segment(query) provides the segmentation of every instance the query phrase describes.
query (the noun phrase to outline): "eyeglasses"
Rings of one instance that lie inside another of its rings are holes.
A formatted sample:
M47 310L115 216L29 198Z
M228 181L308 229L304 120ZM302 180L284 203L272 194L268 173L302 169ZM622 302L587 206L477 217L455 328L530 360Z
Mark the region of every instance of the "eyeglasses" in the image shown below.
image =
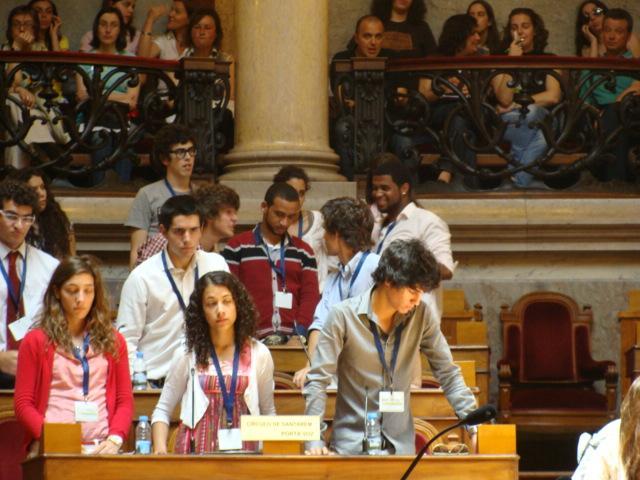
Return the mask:
M26 29L30 29L34 28L34 23L32 22L27 22L13 21L11 24L12 28L18 29L22 29L22 28Z
M180 148L173 150L169 151L169 153L175 155L178 159L183 160L188 156L192 157L192 158L196 156L197 150L194 146L189 148Z
M585 19L589 19L603 15L605 13L603 8L599 7L596 7L595 9L590 12L583 12L583 15Z
M32 225L35 221L35 215L32 214L28 215L20 215L12 211L0 210L0 214L4 217L6 221L13 224L14 223L22 222L26 225Z

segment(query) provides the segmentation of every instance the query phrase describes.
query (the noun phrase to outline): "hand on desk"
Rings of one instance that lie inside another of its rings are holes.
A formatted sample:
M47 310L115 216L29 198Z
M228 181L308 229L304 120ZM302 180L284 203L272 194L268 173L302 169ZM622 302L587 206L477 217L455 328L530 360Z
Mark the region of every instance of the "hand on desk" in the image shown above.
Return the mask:
M110 440L107 439L99 443L95 450L94 450L93 454L102 454L113 455L118 453L120 447Z
M305 455L313 456L328 455L335 455L335 452L331 451L325 446L321 447L316 447L305 450Z

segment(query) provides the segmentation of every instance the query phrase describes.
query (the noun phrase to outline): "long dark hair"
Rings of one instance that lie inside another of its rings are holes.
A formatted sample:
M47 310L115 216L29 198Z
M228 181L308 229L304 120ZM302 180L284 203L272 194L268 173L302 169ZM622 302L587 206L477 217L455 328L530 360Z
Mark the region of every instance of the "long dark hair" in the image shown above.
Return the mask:
M33 5L39 1L44 1L48 2L51 6L53 15L57 17L58 16L58 12L57 8L55 4L52 0L31 0L27 5L30 9L34 9ZM47 31L44 36L46 48L50 51L53 49L51 38ZM58 30L58 39L62 38L61 30ZM36 32L36 38L40 37L39 36L39 26L38 28L38 32ZM38 26L39 24L39 18L38 20Z
M71 229L71 224L66 214L56 200L50 188L50 182L47 176L41 170L30 170L22 169L11 173L8 177L22 182L27 183L33 177L38 177L42 179L44 184L47 196L46 204L44 210L36 214L38 230L37 234L33 227L29 232L27 238L28 242L40 247L46 252L57 258L61 259L71 253L70 237Z
M136 34L136 29L133 20L133 16L128 24L125 24L124 28L129 41L133 41ZM101 9L112 7L121 0L103 0Z
M100 41L98 37L98 29L100 18L105 14L111 13L116 15L119 21L120 26L118 35L115 46L117 51L121 51L125 49L127 44L125 24L121 12L115 7L107 7L101 9L97 14L94 20L92 32L93 32L93 37L91 41L91 45L94 49L98 49L100 45Z
M489 50L491 54L497 54L500 50L500 39L498 27L496 20L494 11L491 5L485 0L474 0L469 5L466 12L469 14L471 7L477 4L481 5L484 8L491 23L488 28L486 40L486 46Z
M372 0L370 10L371 14L378 17L385 23L390 20L393 4L393 0ZM407 19L408 23L417 24L424 20L427 12L427 8L424 0L413 0L408 12Z
M548 43L549 32L545 27L544 21L540 15L536 13L532 8L520 7L512 10L509 15L507 23L503 32L503 37L500 49L503 52L508 49L512 41L512 37L510 23L513 16L521 14L526 15L530 18L534 30L533 51L538 53L543 52Z
M583 48L587 45L587 41L582 32L582 27L590 20L583 15L582 10L584 6L590 3L594 4L598 8L603 9L603 15L608 11L608 7L601 0L585 0L579 5L576 16L574 40L575 43L576 55L581 57Z
M34 24L34 34L37 35L40 29L39 24L39 19L37 14L31 8L26 5L20 5L13 8L9 13L7 20L6 38L7 38L10 48L13 43L12 28L12 23L15 16L20 15L29 15L32 17Z
M467 40L477 26L477 22L475 18L468 14L458 14L450 17L444 22L438 43L438 52L444 56L454 56L464 49Z
M236 319L234 325L235 345L240 348L255 334L257 315L257 310L249 294L241 282L232 274L222 271L213 271L204 275L199 279L191 296L185 315L186 339L188 350L195 353L197 365L205 367L209 364L210 352L212 345L209 330L203 307L203 295L206 288L213 285L226 287L232 295L236 309Z

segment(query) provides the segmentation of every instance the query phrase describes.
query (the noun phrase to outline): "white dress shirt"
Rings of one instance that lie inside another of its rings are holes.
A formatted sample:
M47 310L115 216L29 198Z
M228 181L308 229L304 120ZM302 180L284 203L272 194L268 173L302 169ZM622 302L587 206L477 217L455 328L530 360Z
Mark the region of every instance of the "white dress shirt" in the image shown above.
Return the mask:
M26 317L30 318L32 323L42 307L44 294L49 284L52 275L59 263L57 259L46 253L28 244L24 241L17 250L20 254L16 261L16 268L21 284L24 280L22 276L25 254L27 262L26 279L22 298ZM6 326L7 306L9 299L7 283L3 277L0 282L0 351L6 351L7 345L7 330ZM5 270L9 275L8 255L12 250L0 241L0 256Z
M143 352L149 379L161 379L167 375L174 354L183 342L184 334L184 314L163 267L162 255L164 252L168 268L187 306L195 284L195 267L197 263L199 277L211 271L229 271L228 266L221 255L198 250L187 269L180 269L173 266L166 249L148 259L133 270L123 285L117 319L117 327L127 342L130 366L133 370L133 362L137 350Z

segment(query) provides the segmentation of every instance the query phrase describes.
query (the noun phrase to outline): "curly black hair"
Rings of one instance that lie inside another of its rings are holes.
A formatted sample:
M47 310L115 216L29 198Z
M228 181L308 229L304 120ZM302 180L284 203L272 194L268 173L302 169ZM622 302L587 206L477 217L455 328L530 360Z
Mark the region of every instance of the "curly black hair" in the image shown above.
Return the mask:
M204 275L199 279L191 296L185 315L186 338L188 350L195 352L197 364L201 367L207 367L209 363L210 353L212 345L209 327L203 310L203 298L204 292L208 286L224 286L231 292L236 308L236 319L234 324L235 342L237 347L241 347L255 334L257 319L257 310L251 297L241 282L233 275L224 271L213 271Z
M37 195L34 190L23 182L11 179L7 179L0 182L0 207L2 207L5 201L12 201L19 206L28 206L32 207L33 213L36 213L38 208L38 200Z
M322 206L321 211L324 221L324 227L327 232L333 234L337 233L344 241L348 246L356 251L362 251L369 250L371 246L371 235L373 228L374 220L370 208L362 201L354 198L346 197L339 197L328 201Z
M419 288L426 292L430 291L438 287L441 279L439 267L433 254L417 239L409 240L396 240L391 243L382 254L377 267L372 276L377 285L388 282L394 287L403 288L401 287Z
M373 0L370 9L371 14L376 16L384 22L388 22L390 18L393 5L393 0ZM424 18L427 12L427 8L424 0L413 0L408 12L407 19L408 23L416 24L424 20Z
M503 37L501 47L501 52L506 52L512 42L511 21L512 17L520 14L527 15L530 19L532 23L534 31L533 51L538 53L543 52L548 44L549 31L545 27L544 21L540 15L531 8L520 7L512 10L509 15L508 20L503 32Z
M446 56L454 56L464 50L467 40L474 32L477 26L477 22L474 17L468 14L458 14L450 17L444 22L438 43L438 50L441 55Z
M310 190L310 179L308 175L305 170L300 167L293 165L283 166L274 176L273 179L273 183L285 183L294 178L304 181L305 185L306 191Z

